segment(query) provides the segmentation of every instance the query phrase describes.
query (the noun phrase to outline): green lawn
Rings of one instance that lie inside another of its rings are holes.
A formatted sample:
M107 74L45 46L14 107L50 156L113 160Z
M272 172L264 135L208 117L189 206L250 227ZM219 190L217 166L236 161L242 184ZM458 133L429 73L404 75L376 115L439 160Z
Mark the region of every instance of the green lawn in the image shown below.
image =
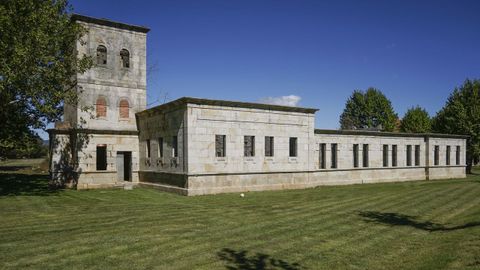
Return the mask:
M132 190L48 191L46 176L20 173L11 170L0 174L0 269L244 269L480 269L480 172L466 179L456 180L326 187L304 190L247 193L244 199L237 194L194 197L185 197L142 188Z

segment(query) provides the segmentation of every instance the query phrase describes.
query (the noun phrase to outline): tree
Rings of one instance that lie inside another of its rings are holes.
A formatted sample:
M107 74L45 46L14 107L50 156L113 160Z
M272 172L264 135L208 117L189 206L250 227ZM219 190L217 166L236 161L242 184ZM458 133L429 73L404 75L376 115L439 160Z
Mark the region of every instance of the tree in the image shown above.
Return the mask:
M33 133L32 129L45 128L49 122L60 120L63 110L63 104L67 103L76 104L77 96L76 81L72 79L77 72L83 72L93 65L91 57L86 56L78 57L74 46L86 30L71 20L68 12L72 9L66 0L1 0L0 5L0 120L2 124L0 131L0 155L14 148L22 146L20 140L30 138Z
M471 168L474 160L480 158L480 80L471 80L467 79L462 86L455 88L453 92L449 97L445 105L437 114L433 120L432 128L436 132L452 134L458 134L467 135L471 136L467 140L467 172L471 174Z
M394 111L391 103L382 92L374 88L368 88L367 91L363 92L359 90L355 90L350 98L347 100L345 108L340 118L341 129L380 129L386 131L394 131L398 117Z
M20 141L18 146L5 154L5 157L14 159L23 158L37 158L46 157L48 154L48 145L45 145L44 141L36 134L31 134L33 135L28 136Z
M417 106L409 109L405 114L401 122L401 126L400 130L403 132L416 133L426 133L431 131L431 120L427 111L419 106Z

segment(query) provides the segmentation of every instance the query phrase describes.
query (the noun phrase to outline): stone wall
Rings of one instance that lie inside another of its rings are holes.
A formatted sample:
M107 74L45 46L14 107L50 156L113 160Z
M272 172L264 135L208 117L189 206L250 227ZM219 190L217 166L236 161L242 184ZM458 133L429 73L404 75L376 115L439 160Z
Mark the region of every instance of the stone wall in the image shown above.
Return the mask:
M187 195L201 195L234 192L241 192L271 190L296 189L310 188L327 185L339 185L360 184L390 182L398 182L418 180L424 180L424 168L411 168L405 169L402 168L398 169L381 169L379 170L371 169L323 171L295 172L277 172L250 174L222 174L200 175L188 175L188 190Z
M428 139L429 155L429 179L441 179L456 178L465 177L466 171L465 164L466 166L466 140L462 139L446 138L437 138L433 137ZM435 145L438 145L440 152L439 157L439 161L438 165L434 165L434 153ZM460 163L458 166L456 163L456 146L460 146L461 153L460 156ZM451 150L450 155L450 165L447 165L446 152L447 146L450 146Z
M73 187L73 181L75 181L75 187L79 189L105 187L109 187L122 184L124 180L118 179L116 161L118 152L131 152L131 167L132 177L130 181L134 183L138 183L139 160L138 151L139 147L137 135L98 134L84 133L78 133L72 130L60 131L51 130L51 138L52 140L50 154L51 152L51 159L50 170L52 175L52 179L58 179L66 182ZM106 170L97 170L96 165L97 145L106 145L107 151L107 166ZM77 147L73 150L72 145L72 140L76 140L73 144ZM74 154L72 156L72 149Z
M186 148L187 150L186 131L187 127L186 122L186 108L178 108L169 111L138 117L139 130L140 160L140 171L145 172L178 173L185 173L187 170L187 161ZM173 141L175 135L177 138L177 144L178 152L176 157L173 156ZM161 157L159 143L161 137L163 140L163 157ZM150 140L150 158L147 157L147 140Z
M79 167L78 165L79 179L77 188L90 188L112 186L123 182L124 181L117 178L117 165L116 160L118 152L132 152L132 177L131 182L135 183L138 182L139 160L139 151L138 136L134 135L94 134L89 134L88 144L78 153ZM96 171L96 147L101 144L106 144L107 148L107 169L103 171Z
M465 177L465 138L461 137L394 133L314 130L314 113L283 110L258 109L253 106L245 107L211 102L207 104L191 103L184 104L178 101L139 114L140 142L140 181L160 184L182 194L193 195L275 189L305 188L326 185L339 185ZM158 164L158 137L168 138L175 135L179 137L179 167L173 167L164 161L169 159L170 148L167 141L164 146L164 158ZM255 156L244 156L244 136L255 136ZM225 135L225 156L217 156L216 151L215 135ZM270 157L265 155L265 136L274 136L274 156ZM297 155L292 158L289 153L289 138L297 138ZM441 162L436 166L433 162L433 149L436 144L440 146L439 158ZM320 144L325 144L324 167L320 164ZM445 151L448 144L451 148L450 165L446 165ZM358 145L358 167L354 166L354 145ZM150 140L151 150L151 158L146 157L146 140ZM336 144L336 163L332 166L332 144ZM364 164L363 146L368 144L368 162ZM455 158L457 145L461 148L460 162L457 166ZM393 164L393 145L396 146L396 164ZM407 150L410 146L410 164L407 164ZM387 163L384 164L384 146L388 148L386 153ZM419 149L417 156L415 148Z
M330 169L331 159L331 149L330 145L334 143L338 144L338 164L337 169L354 169L353 162L353 145L357 143L359 148L358 159L358 169L363 168L363 145L368 144L368 168L373 169L380 168L384 168L383 163L383 145L388 145L388 167L392 167L392 145L397 145L397 164L396 168L400 168L407 167L406 162L407 145L412 145L412 167L414 167L414 145L420 145L420 167L425 166L425 145L423 137L385 136L351 135L329 134L315 134L315 155L317 158L315 161L315 169L321 170L319 166L319 148L321 143L326 143L326 169Z
M309 148L312 152L312 156L317 158L311 159L314 169L310 170L300 167L288 171L276 170L264 170L260 172L203 172L199 173L189 172L188 179L188 195L194 195L211 194L227 192L238 192L266 190L306 188L327 185L338 185L425 180L429 174L429 179L458 178L465 178L465 138L440 138L420 136L390 135L353 135L337 134L333 131L326 134L316 133ZM435 166L433 162L433 150L428 150L427 145L432 149L434 145L440 145L439 160L444 160ZM319 150L322 143L326 144L325 169L320 168ZM337 164L335 168L331 167L332 156L331 143L337 144ZM363 144L368 144L368 167L363 166ZM354 143L359 145L358 158L358 167L354 167L353 148ZM397 146L397 165L393 167L392 160L392 144ZM388 164L384 167L383 158L383 145L388 145ZM450 165L446 165L446 155L445 151L447 145L451 145ZM419 164L415 165L415 145L420 146ZM455 154L457 144L460 148L460 164L456 165ZM407 165L407 145L411 145L411 165ZM426 166L429 158L430 166ZM258 129L264 129L259 124Z
M89 70L82 74L77 74L78 86L80 97L78 107L66 106L65 115L65 121L70 121L73 127L79 125L82 118L86 123L82 125L83 128L94 129L123 130L137 130L135 119L135 113L145 110L146 106L146 33L138 32L80 21L78 21L90 31L77 43L77 50L79 55L91 55L96 64L97 46L102 45L107 48L107 65L97 65ZM107 105L107 116L96 118L95 107L96 101L100 97L105 98ZM119 111L119 102L124 99L129 102L129 118L120 118ZM130 57L130 66L126 68L122 66L120 54L121 49L129 50ZM86 112L80 109L90 106L92 110Z
M188 104L188 174L235 173L311 170L312 142L313 136L314 115L305 113L263 110L248 108L222 107L217 106ZM215 135L226 135L226 157L216 157L215 146ZM244 157L244 136L255 136L255 155L251 157ZM265 136L274 136L274 156L270 157L265 157ZM297 137L297 157L289 157L289 137Z
M73 105L65 104L64 120L72 130L52 130L51 132L60 142L55 148L65 147L68 141L72 139L71 134L76 134L76 147L72 156L76 158L68 160L57 153L52 153L52 178L58 178L66 167L61 168L58 164L71 163L69 167L74 168L78 189L86 188L107 187L123 184L122 170L118 170L117 165L129 160L116 158L131 154L131 182L138 183L139 159L139 143L137 132L136 113L145 110L146 106L146 33L149 29L141 29L137 27L95 18L74 15L75 21L89 30L76 44L76 49L79 55L90 55L96 65L82 74L77 74L76 78L78 83L79 99L78 104ZM97 170L96 164L97 146L105 144L107 155L107 170ZM98 98L103 98L106 102L106 116L97 116L95 109ZM97 49L100 45L105 47L107 51L106 64L97 63ZM120 103L123 99L128 101L128 117L120 117ZM124 66L120 54L122 50L128 50L128 66Z

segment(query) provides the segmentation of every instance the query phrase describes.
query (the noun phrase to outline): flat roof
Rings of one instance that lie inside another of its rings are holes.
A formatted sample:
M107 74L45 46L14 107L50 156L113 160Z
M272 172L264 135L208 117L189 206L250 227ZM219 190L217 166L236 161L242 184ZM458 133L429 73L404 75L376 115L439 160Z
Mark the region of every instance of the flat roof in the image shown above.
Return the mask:
M188 104L208 105L219 106L245 108L258 109L265 110L284 111L291 112L308 113L313 114L319 109L312 108L294 107L288 106L267 104L259 103L243 102L233 101L219 100L205 99L189 97L183 97L178 99L137 113L140 116L161 111L169 110L173 108L182 106Z
M426 137L449 138L466 139L470 137L467 135L450 134L432 133L415 133L393 132L376 131L360 130L339 130L319 129L315 129L314 132L316 134L322 134L345 135L356 135L373 136L396 137Z
M107 19L101 18L97 18L74 13L74 14L71 15L71 20L75 21L79 21L96 24L101 25L127 30L139 32L146 33L150 31L150 29L146 27L118 22Z

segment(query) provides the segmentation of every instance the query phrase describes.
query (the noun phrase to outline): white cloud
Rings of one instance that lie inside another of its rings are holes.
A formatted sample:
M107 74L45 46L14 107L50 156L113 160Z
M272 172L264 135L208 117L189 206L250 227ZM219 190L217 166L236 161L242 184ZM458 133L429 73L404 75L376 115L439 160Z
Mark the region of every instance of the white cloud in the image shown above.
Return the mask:
M289 96L269 97L261 98L260 101L262 103L275 105L292 106L297 106L301 99L301 97L294 95L287 95Z

